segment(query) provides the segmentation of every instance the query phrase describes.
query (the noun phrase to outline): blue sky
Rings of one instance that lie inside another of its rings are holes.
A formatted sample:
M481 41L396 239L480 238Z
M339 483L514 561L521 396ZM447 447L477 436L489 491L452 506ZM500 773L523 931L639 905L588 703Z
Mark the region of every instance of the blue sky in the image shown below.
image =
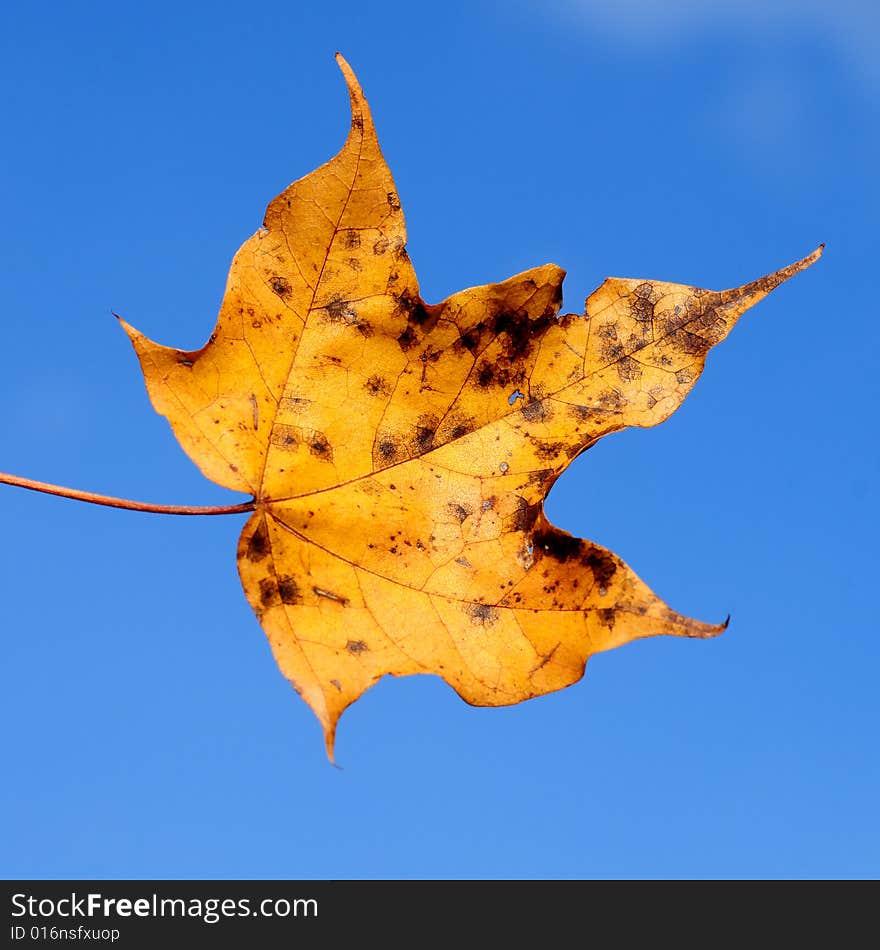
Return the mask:
M189 520L112 511L0 487L3 783L0 787L0 874L10 877L531 877L876 876L880 871L876 582L877 381L878 15L869 2L721 3L618 1L411 4L155 3L140 8L105 3L14 5L0 20L0 170L1 470L128 497L182 505L238 500L203 478L150 407L135 358L110 309L163 343L195 348L212 330L232 253L259 225L268 199L335 153L348 127L347 99L332 53L341 49L360 75L407 215L410 251L427 301L552 260L567 269L565 309L581 313L584 297L609 274L732 287L828 244L823 260L754 309L709 359L705 374L680 411L659 428L614 435L578 459L554 487L546 509L555 524L613 548L678 611L707 620L733 619L717 641L646 640L593 658L582 682L562 692L500 711L469 708L437 678L383 679L340 722L336 770L327 764L317 721L281 678L237 580L233 555L243 517Z

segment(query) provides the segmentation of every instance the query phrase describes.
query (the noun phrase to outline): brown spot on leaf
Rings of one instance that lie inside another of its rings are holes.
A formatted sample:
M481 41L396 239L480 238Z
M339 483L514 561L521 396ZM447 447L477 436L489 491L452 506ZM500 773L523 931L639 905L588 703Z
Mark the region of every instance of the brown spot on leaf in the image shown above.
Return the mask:
M547 414L544 404L541 400L532 397L524 403L520 411L522 416L529 422L543 422Z
M422 414L418 419L412 431L409 441L410 455L412 456L424 454L432 448L438 420L436 416L429 414Z
M301 601L300 591L295 578L289 575L283 575L278 577L277 582L277 587L279 598L283 604L292 605L300 603Z
M481 322L461 335L454 345L454 348L459 351L463 349L473 352L479 345L481 337L481 333L485 325Z
M300 413L306 410L311 403L311 400L303 397L293 397L283 396L279 403L279 408L286 411L294 413Z
M484 362L480 367L476 377L478 385L482 388L486 388L496 381L496 367L488 362Z
M580 559L580 563L591 570L597 587L607 589L609 583L615 575L618 569L616 560L611 554L591 544L586 544L584 552Z
M471 604L465 609L469 615L473 624L486 627L493 626L499 619L500 615L498 610L494 607L484 604Z
M699 357L705 354L710 347L708 341L701 336L686 329L679 329L668 335L668 338L672 345L682 354L692 357Z
M396 311L413 326L422 327L427 330L435 325L439 314L433 315L418 296L411 295L409 291L405 291L398 296L396 303Z
M618 342L609 342L602 345L602 361L606 364L612 364L625 356L625 349L623 345Z
M415 430L414 439L414 446L416 450L416 454L422 454L430 450L432 446L435 430L429 427L417 426Z
M249 539L247 547L246 556L251 562L258 562L265 558L269 553L270 549L270 541L268 527L264 517Z
M544 485L549 477L552 473L552 469L541 469L529 473L528 480L529 484L538 485ZM505 467L506 463L502 463L502 471L507 471Z
M398 336L397 341L403 351L406 352L417 342L417 335L412 326L407 326L403 332Z
M650 299L637 296L630 301L630 314L633 319L641 323L649 324L653 321L654 313L654 305Z
M368 651L369 649L368 645L362 640L348 640L345 649L351 654L356 655Z
M544 335L549 326L556 322L552 313L546 313L534 320L526 313L517 311L512 313L499 313L492 322L492 330L503 338L502 343L504 352L508 359L522 359L529 354L534 343Z
M379 441L377 448L378 448L378 453L382 460L388 462L392 461L397 456L397 447L394 441L388 438L386 438Z
M308 444L310 453L315 457L325 461L333 461L333 452L328 440L322 433L314 433L311 438Z
M263 607L267 608L277 603L279 599L277 583L275 577L266 577L259 580L260 601Z
M473 513L473 509L469 506L460 503L452 502L447 505L447 508L451 515L461 524Z
M373 395L390 395L390 388L388 382L383 378L377 374L373 374L364 382L364 388Z
M291 294L292 290L290 283L285 277L274 275L270 279L269 283L273 293L283 298L288 296Z
M300 439L301 428L281 423L274 423L270 437L270 441L272 445L283 450L290 451L295 451L298 447Z
M474 423L472 419L467 423L463 422L459 422L449 431L449 439L453 441L463 437L471 432L474 428Z
M622 381L628 382L632 382L641 378L642 374L642 368L638 362L634 359L629 357L623 357L615 364L618 375Z
M559 562L564 563L580 554L584 543L579 539L557 529L550 529L535 532L532 541L535 551L539 551Z
M528 532L533 527L540 513L542 506L541 502L529 504L525 498L517 496L516 501L517 506L510 521L510 525L508 530Z
M603 391L599 395L597 401L601 408L608 411L618 411L622 409L626 403L624 396L617 388Z
M336 296L329 301L325 306L328 315L331 322L353 324L357 323L357 315L350 302L342 297Z
M534 448L536 456L543 461L554 461L567 454L569 446L563 442L549 442L534 440Z

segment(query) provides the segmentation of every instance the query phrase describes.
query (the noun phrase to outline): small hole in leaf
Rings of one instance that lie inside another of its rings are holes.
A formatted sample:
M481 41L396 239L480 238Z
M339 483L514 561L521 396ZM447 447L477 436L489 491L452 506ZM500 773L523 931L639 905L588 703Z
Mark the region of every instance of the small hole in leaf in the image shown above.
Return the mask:
M508 402L511 406L519 399L524 399L526 396L517 389L508 397Z

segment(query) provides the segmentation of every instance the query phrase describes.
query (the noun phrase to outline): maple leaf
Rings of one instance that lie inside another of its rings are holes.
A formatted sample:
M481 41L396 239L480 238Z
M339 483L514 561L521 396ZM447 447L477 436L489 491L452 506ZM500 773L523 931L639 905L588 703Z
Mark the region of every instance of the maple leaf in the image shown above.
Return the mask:
M268 205L263 227L235 254L216 328L205 346L193 353L157 345L127 324L155 410L167 417L181 445L210 480L253 495L255 507L237 545L240 579L282 671L321 721L330 757L339 715L384 674L438 673L470 704L508 705L570 685L582 677L587 657L643 636L712 637L726 627L685 618L665 605L618 556L549 524L542 503L553 483L573 458L612 431L657 425L679 406L703 369L707 351L727 335L739 316L775 287L816 260L822 248L797 263L736 289L715 292L654 280L607 279L587 300L585 315L558 315L564 271L550 263L494 284L464 290L433 306L424 302L407 252L403 211L359 84L344 58L337 56L351 99L351 129L343 148L330 162L291 185Z

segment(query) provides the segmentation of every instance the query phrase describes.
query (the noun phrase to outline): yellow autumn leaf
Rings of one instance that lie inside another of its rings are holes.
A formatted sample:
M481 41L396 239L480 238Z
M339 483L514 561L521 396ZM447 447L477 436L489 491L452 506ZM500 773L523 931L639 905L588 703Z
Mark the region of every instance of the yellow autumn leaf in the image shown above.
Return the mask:
M709 638L725 628L686 618L670 609L612 552L550 525L542 509L549 488L572 459L603 436L629 426L654 426L674 412L700 376L708 349L725 338L741 314L785 280L817 260L822 248L797 263L736 289L715 292L654 280L607 279L587 300L585 315L558 315L564 271L550 263L491 285L466 289L433 306L423 302L409 256L401 205L359 83L340 55L351 99L352 125L344 147L330 162L291 185L268 205L263 227L240 248L233 261L217 325L205 346L193 353L158 345L124 323L138 354L153 406L168 419L182 446L209 479L253 496L256 505L237 546L240 578L283 672L319 718L330 757L340 714L381 676L432 673L442 676L469 704L510 705L578 681L590 656L637 638L663 634Z

